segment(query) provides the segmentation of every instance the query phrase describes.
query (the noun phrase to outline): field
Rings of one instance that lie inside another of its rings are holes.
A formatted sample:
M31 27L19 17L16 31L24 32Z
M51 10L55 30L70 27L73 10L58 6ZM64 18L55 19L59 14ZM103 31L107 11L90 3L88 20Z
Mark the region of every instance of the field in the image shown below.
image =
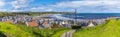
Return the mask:
M112 19L113 20L110 20L104 24L102 25L97 26L89 28L85 28L81 29L77 32L74 33L74 37L120 37L120 20L116 20Z
M59 36L63 33L67 31L69 29L64 28L60 28L48 29L41 29L33 27L29 27L22 25L10 24L11 23L0 22L0 36L3 37L1 36L8 37L50 37L55 36L53 37L58 36Z

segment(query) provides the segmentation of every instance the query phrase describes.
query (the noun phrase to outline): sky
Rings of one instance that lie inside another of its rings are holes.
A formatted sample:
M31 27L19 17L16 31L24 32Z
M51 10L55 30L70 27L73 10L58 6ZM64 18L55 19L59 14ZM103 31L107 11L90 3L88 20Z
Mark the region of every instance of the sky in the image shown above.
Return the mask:
M0 0L0 12L20 12L22 11L25 12L23 11L30 12L28 11L33 12L74 12L75 10L73 9L77 9L77 12L80 13L120 13L120 0Z

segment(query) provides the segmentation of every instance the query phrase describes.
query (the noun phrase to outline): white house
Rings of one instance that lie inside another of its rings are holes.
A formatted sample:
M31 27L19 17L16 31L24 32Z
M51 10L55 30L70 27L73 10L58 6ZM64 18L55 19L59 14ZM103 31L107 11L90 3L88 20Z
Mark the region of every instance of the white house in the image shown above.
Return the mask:
M95 26L91 21L89 24L88 22L88 27L92 27Z

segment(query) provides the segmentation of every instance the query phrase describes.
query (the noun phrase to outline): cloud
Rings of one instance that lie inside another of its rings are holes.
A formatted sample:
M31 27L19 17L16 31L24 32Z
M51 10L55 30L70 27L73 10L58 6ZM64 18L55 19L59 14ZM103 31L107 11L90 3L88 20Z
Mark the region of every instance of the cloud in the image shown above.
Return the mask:
M49 13L49 11L53 11L53 9L48 9L44 11L48 11Z
M5 2L1 0L0 1L0 7L4 6L5 4Z
M7 3L2 0L0 0L0 11L3 12L8 10L6 9L4 9L4 7Z
M14 9L17 9L27 7L29 6L29 3L33 0L14 0L16 1L12 1L11 4Z
M33 7L32 6L31 11L42 11L40 12L49 11L54 11L55 8L53 7L46 6L42 7Z
M11 6L9 8L5 7L7 8L3 8L4 10L3 11L15 11L13 12L18 11L16 12L21 11L37 11L35 12L39 11L38 12L42 11L40 12L45 11L51 11L64 12L74 12L73 8L74 10L74 8L78 9L78 12L120 12L120 0L77 0L67 1L57 2L53 4L48 4L40 6L42 5L38 4L39 7L33 7L29 4L34 0L11 0L9 5ZM0 12L1 10L2 12L2 8L1 7L6 6L8 6L5 4L7 3L2 0L0 0ZM41 4L43 4L42 2Z
M34 7L30 9L34 10L39 9L40 10L45 9L45 7Z
M9 12L21 12L25 10L23 10L12 10Z
M0 12L5 12L9 10L6 9L0 9Z
M87 1L83 0L85 1L75 1L63 2L57 3L53 5L48 5L50 6L62 8L69 8L74 9L74 8L78 9L78 12L98 12L96 11L103 12L120 12L120 1L106 1L108 0L100 1L102 0L98 1Z
M50 5L52 6L59 7L69 7L74 8L84 6L98 6L102 5L103 6L108 5L112 6L113 5L119 5L120 3L119 1L72 1L70 2L64 2L58 3L54 5Z

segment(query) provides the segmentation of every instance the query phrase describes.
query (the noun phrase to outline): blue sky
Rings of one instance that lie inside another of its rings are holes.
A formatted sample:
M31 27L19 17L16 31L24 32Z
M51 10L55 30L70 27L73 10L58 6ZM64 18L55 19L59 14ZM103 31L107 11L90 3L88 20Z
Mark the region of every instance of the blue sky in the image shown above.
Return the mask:
M120 13L120 0L0 0L0 12L14 12L25 11L40 12L52 12L50 11L54 12L52 11L57 12L74 12L74 9L77 9L77 12L82 13Z

